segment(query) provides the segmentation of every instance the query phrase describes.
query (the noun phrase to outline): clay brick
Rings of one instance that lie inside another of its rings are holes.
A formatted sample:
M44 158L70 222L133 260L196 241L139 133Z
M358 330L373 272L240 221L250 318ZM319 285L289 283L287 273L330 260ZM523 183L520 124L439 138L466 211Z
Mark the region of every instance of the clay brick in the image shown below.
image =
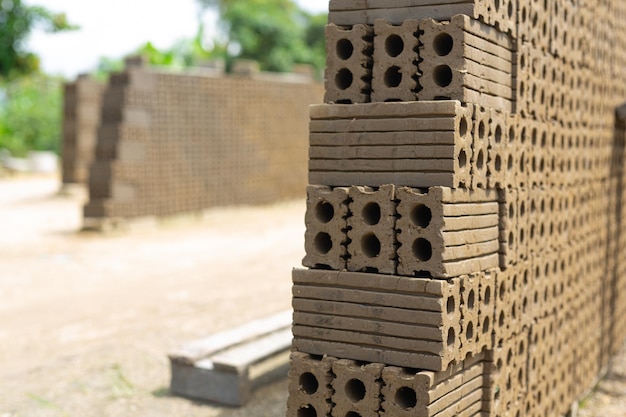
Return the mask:
M297 417L302 415L303 410L312 409L319 416L325 416L329 415L332 407L331 399L333 394L331 383L333 379L332 366L336 359L329 357L316 358L310 355L299 352L292 352L290 360L289 381L289 396L287 402L287 417Z
M491 225L481 229L447 230L446 216L465 216L470 226L472 217L497 213L497 204L488 201L478 204L474 202L487 199L487 193L458 193L458 199L467 196L467 203L453 204L443 204L445 189L432 188L425 193L409 188L400 188L395 192L398 203L397 211L400 216L396 223L398 230L398 273L402 275L411 275L422 273L428 273L437 278L473 273L488 268L492 264L494 259L491 255L498 252L498 230ZM485 258L484 262L480 262L480 257ZM455 246L463 245L462 249Z
M445 185L449 186L470 185L471 133L471 107L463 107L454 102L416 102L412 103L375 103L347 106L316 106L311 109L311 140L309 181L330 185L366 184L374 187L386 184L421 186Z
M500 108L507 111L513 111L513 82L510 65L512 61L512 42L506 35L467 16L457 15L448 23L441 23L426 19L420 21L420 29L424 32L420 38L423 45L419 52L423 60L419 68L423 75L420 79L422 89L417 96L421 99L429 99L445 97L465 102L480 103L489 107ZM491 100L485 101L485 96L491 96L505 107L492 106ZM474 101L479 97L482 101Z
M346 231L347 225L346 218L348 214L348 188L333 188L322 186L309 185L307 189L307 210L305 216L306 231L305 236L305 247L306 255L302 262L304 266L315 267L325 266L336 269L345 269L346 243Z
M347 269L351 271L369 270L378 272L391 274L395 273L396 256L395 229L396 214L394 197L395 191L393 185L385 185L376 190L366 187L352 186L349 192L351 216L347 220L348 230L347 234L349 241L347 248L349 256L347 260Z
M395 24L399 24L408 19L420 19L426 16L440 20L449 20L453 15L462 14L472 15L474 8L473 4L462 3L450 4L451 3L434 5L417 0L416 2L401 2L395 7L384 6L385 8L378 7L358 6L336 6L343 8L339 9L331 6L329 17L329 22L339 25L351 25L359 23L373 25L377 19L383 19Z
M327 62L325 73L325 83L326 89L325 102L336 103L362 103L370 101L371 81L373 28L358 23L348 29L331 23L326 26Z
M419 60L418 53L418 20L405 20L401 25L395 26L383 20L377 20L374 25L374 57L371 101L416 101L418 87L418 75L417 65Z
M383 369L385 365L378 363L363 364L350 360L340 359L333 364L333 372L335 376L332 382L333 392L332 400L334 404L332 412L332 416L343 417L355 413L361 416L378 416L380 405L380 392L382 384L381 375Z

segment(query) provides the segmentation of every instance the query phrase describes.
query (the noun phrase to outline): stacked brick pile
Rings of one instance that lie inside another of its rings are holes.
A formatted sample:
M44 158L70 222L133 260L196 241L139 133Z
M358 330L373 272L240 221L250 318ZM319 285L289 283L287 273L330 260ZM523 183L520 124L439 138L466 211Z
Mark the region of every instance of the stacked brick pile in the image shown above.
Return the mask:
M64 185L79 184L83 185L87 184L88 178L89 166L93 160L96 143L96 134L100 119L100 108L104 84L87 76L79 76L77 80L64 86L63 132L62 149L62 181Z
M198 212L210 207L222 205L267 203L302 195L307 182L306 158L307 146L306 122L310 103L322 103L323 87L306 77L257 75L252 77L230 76L206 70L187 73L168 73L131 65L124 71L112 76L103 97L102 120L98 130L98 140L89 180L89 202L84 209L85 225L96 227L104 223L126 222L130 219L151 216L166 216Z
M626 98L626 4L622 1L529 0L401 1L396 2L331 0L327 37L326 104L313 107L310 113L310 167L306 217L305 268L293 270L293 350L289 380L288 417L420 416L561 416L590 388L626 337L626 302L624 172L625 110L615 111Z

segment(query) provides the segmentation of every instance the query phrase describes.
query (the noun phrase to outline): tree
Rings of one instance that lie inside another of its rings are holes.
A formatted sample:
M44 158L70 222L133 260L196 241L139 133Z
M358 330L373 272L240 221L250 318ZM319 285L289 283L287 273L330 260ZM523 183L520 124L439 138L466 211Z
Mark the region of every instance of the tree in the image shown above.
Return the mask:
M197 0L205 7L215 7L219 11L222 27L228 38L227 50L230 58L244 58L258 61L262 69L273 71L290 71L294 64L310 64L319 69L323 68L325 60L324 38L325 14L312 15L300 9L293 0Z
M38 27L49 32L54 32L75 29L75 26L70 25L67 20L65 14L59 13L55 14L44 8L37 6L29 6L22 4L22 0L1 0L0 5L0 77L8 78L22 74L28 74L39 70L39 59L33 54L24 50L24 41L33 29Z
M23 156L30 150L45 150L58 152L61 125L62 89L62 80L37 73L25 76L18 77L8 82L0 82L0 149L5 148L15 155Z

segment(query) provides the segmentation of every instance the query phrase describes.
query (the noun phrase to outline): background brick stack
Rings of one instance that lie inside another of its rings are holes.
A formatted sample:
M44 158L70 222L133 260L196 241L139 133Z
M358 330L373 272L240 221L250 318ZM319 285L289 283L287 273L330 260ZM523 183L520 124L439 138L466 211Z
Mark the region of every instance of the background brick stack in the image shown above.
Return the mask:
M307 145L306 122L309 104L322 102L323 87L306 77L293 75L277 76L258 74L251 77L229 76L206 70L189 73L169 73L130 65L125 71L112 76L103 97L102 121L99 127L95 161L91 167L89 182L89 201L84 210L86 225L147 216L164 216L197 212L217 205L268 203L302 195L307 173L305 164Z
M310 169L307 195L305 268L293 270L294 341L289 384L288 417L414 416L561 416L592 386L626 337L623 315L626 309L624 172L625 108L615 111L626 99L626 3L619 0L585 2L572 0L442 1L405 0L400 2L331 0L327 37L326 104L313 107L310 113Z
M75 82L67 83L64 87L63 130L62 151L62 181L64 186L74 184L87 185L89 167L94 157L97 127L99 125L102 94L104 89L104 84L85 75L78 77Z

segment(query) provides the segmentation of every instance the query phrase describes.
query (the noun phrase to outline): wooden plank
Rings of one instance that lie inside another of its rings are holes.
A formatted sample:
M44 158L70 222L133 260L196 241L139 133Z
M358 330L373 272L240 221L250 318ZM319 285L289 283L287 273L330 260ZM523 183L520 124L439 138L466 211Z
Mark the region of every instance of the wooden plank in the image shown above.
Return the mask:
M291 328L286 329L260 337L250 342L230 348L211 356L215 369L221 369L241 372L251 365L271 356L276 354L281 351L288 350L291 344L292 337Z
M292 314L291 309L263 319L252 321L234 329L225 331L208 337L191 342L169 354L170 359L184 363L191 364L203 358L227 348L264 335L275 331L290 325L292 318Z

